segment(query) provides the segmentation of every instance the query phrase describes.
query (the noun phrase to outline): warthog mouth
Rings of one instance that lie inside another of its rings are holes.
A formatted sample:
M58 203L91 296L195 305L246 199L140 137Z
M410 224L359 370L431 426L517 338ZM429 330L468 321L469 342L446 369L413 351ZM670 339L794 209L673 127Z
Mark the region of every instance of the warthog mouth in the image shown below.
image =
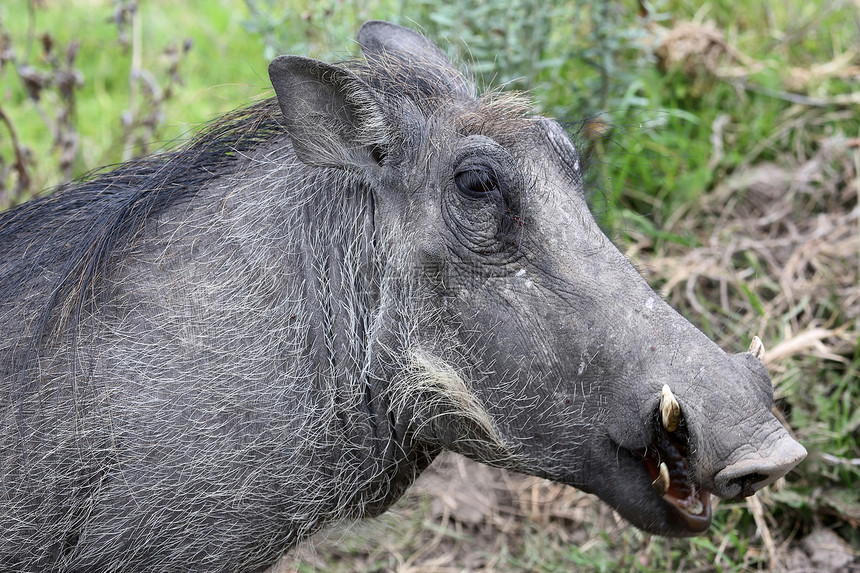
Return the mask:
M652 481L652 487L656 495L669 503L686 523L691 532L702 533L708 530L711 520L710 493L706 490L697 488L691 479L688 463L686 442L669 435L661 429L653 445L638 453Z
M652 481L652 488L655 494L669 504L684 522L692 533L702 533L708 530L711 520L710 494L707 490L698 488L691 478L691 471L688 460L688 437L687 427L679 408L667 413L667 409L662 400L655 417L655 438L649 446L634 453L641 459ZM663 393L668 392L669 401L675 400L666 386Z

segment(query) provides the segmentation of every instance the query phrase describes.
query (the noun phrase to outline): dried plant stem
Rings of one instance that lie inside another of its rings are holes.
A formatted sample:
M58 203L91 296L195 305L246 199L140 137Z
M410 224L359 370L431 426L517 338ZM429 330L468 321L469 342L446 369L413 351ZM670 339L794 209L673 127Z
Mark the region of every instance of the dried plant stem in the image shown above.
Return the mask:
M135 155L134 148L134 131L133 127L136 122L138 114L139 84L142 73L142 29L139 10L131 10L132 43L131 66L129 74L129 108L123 148L123 161L127 161Z
M31 181L31 177L27 167L26 152L25 147L21 144L13 123L0 104L0 121L7 127L11 141L15 159L12 167L19 177L11 193L3 186L4 181L0 181L0 207L5 207L15 202L20 196L23 190L29 189Z

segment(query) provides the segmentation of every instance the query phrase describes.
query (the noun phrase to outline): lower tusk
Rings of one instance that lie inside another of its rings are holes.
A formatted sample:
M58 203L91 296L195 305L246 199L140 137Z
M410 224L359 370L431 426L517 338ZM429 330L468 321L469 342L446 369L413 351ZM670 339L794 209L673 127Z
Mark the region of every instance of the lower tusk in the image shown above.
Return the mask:
M753 336L749 349L749 353L753 355L757 359L760 361L763 361L765 354L765 348L761 340L758 336Z
M664 384L661 391L660 410L662 423L667 432L674 432L678 427L680 423L680 406L667 384Z
M665 462L661 462L659 468L659 475L652 483L652 487L654 491L659 497L663 497L668 491L670 481L668 468Z

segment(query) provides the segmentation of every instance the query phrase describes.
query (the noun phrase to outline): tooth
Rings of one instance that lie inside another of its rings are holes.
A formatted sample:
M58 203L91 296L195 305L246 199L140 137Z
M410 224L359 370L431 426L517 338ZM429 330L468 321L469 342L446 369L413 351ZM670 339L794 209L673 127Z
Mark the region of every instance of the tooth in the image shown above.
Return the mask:
M665 462L661 462L659 468L659 475L652 483L652 487L654 491L659 497L663 497L668 492L669 484L670 484L668 467Z
M667 384L662 387L661 395L660 408L662 423L667 432L674 432L678 428L680 421L680 406Z
M753 336L749 349L749 353L750 353L761 362L764 358L765 352L765 348L761 340L758 336Z
M687 508L689 512L695 515L699 515L703 512L704 508L702 504L699 499L695 499Z

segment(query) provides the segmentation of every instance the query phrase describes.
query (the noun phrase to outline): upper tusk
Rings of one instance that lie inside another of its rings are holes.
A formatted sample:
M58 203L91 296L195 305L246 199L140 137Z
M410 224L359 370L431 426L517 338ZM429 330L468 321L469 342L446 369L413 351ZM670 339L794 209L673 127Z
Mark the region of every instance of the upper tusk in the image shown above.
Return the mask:
M760 361L763 361L765 353L765 348L761 340L758 336L753 336L749 349L749 353L751 353L754 357Z
M680 406L667 384L664 384L661 391L660 410L663 427L669 432L674 432L678 427L680 423Z

